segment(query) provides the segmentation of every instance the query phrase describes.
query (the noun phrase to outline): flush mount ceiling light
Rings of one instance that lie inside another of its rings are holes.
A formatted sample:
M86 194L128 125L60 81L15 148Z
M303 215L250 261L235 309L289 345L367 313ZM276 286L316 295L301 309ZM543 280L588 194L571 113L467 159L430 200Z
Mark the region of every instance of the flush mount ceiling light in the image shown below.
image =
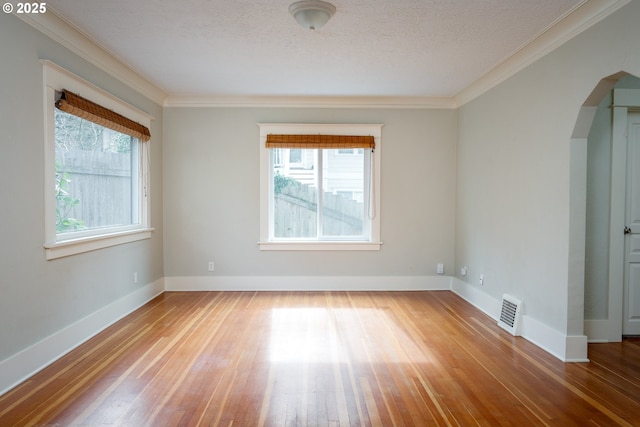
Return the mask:
M336 7L327 2L318 0L304 0L293 3L289 7L289 11L295 19L303 28L313 30L319 29L326 24L336 11Z

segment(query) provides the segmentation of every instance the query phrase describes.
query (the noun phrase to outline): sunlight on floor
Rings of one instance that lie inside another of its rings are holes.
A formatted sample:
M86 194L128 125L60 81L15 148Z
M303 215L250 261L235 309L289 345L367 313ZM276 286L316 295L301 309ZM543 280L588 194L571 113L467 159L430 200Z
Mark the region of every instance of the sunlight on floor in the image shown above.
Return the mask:
M275 363L346 363L350 362L413 363L429 363L429 354L415 345L412 338L384 310L374 309L274 308L271 315L270 360ZM365 346L365 337L376 333L378 342L382 339L389 345L374 348Z

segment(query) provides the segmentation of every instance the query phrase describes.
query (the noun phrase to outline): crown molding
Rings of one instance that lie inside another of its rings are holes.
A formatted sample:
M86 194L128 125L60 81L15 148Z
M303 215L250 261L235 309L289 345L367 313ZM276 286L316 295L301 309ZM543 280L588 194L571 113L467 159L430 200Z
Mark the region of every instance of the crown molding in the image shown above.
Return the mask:
M632 0L585 0L575 8L550 26L530 42L460 92L455 97L455 105L461 106L486 92L559 47L576 36L616 11L630 2Z
M585 0L520 49L453 97L369 96L342 97L338 96L208 96L181 94L168 94L142 76L125 62L114 55L86 34L71 24L49 7L46 14L13 14L17 17L94 65L107 72L115 78L157 103L166 107L268 107L291 108L363 108L418 109L454 109L476 98L517 73L630 2L632 0Z
M14 12L15 16L92 64L103 70L115 78L161 106L166 98L166 93L141 75L122 60L118 58L86 34L68 22L49 7L46 14L18 14Z
M166 107L259 107L300 108L378 108L451 109L456 108L455 99L448 97L412 97L358 96L354 97L330 96L212 96L173 94L169 95L141 75L127 64L49 7L46 14L13 14L18 18L94 65L105 71L120 81L157 103Z
M168 95L164 103L164 107L255 107L304 108L375 108L380 109L384 108L391 109L453 109L457 107L454 99L449 97L415 97L403 96L399 97L373 96L356 96L352 97L340 96L216 96L181 95Z

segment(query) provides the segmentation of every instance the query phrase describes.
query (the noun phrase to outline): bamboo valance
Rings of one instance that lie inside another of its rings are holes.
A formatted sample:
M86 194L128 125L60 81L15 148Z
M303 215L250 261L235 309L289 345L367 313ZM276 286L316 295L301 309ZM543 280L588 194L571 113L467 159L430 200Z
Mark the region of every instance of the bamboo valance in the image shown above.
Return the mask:
M345 149L366 148L375 149L374 136L327 135L285 134L268 134L266 141L266 148L293 148L316 149L320 148L327 149Z
M150 132L148 128L113 111L99 105L67 90L62 90L60 98L56 101L55 106L62 111L79 117L113 130L135 137L144 142L149 141L151 137Z

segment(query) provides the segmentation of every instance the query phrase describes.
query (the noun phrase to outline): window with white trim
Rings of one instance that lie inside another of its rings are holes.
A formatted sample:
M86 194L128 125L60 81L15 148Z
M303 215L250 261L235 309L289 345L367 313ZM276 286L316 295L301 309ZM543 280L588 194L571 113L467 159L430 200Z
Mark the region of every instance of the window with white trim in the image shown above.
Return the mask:
M261 213L260 248L265 250L380 250L380 191L379 178L381 143L381 125L260 124Z
M45 246L47 259L52 259L138 240L150 237L148 172L149 162L150 117L140 111L52 63L44 60L45 92L45 186Z

